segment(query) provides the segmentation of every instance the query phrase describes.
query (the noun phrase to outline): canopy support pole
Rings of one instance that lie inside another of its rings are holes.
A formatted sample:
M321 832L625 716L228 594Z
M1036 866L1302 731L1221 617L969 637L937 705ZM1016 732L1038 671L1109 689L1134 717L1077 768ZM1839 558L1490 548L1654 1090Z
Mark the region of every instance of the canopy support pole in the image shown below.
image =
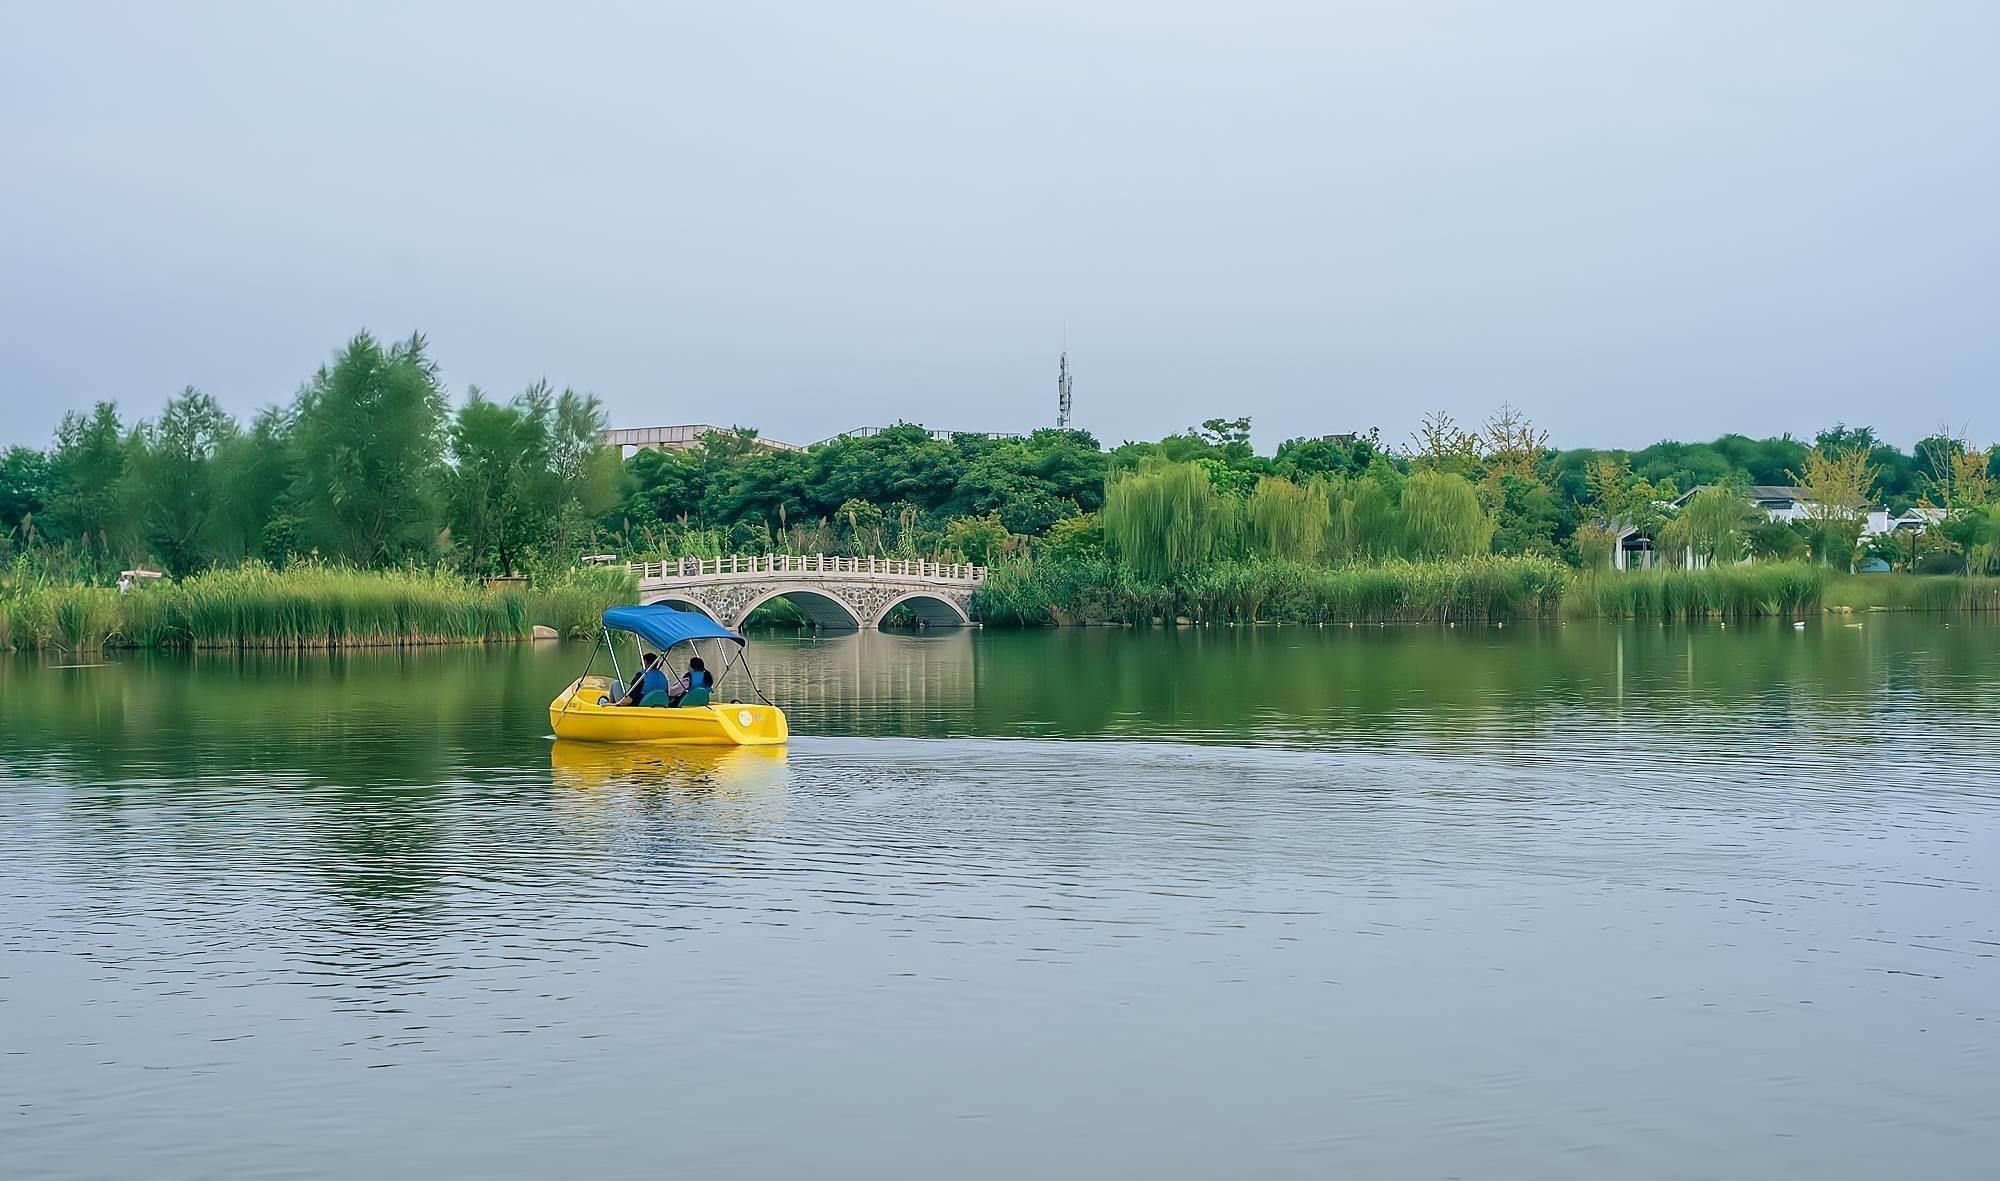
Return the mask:
M747 657L747 647L739 652L741 658L739 662L757 697L762 703L768 706L773 704L763 692L756 681L753 671Z
M732 659L737 653L730 652L726 644L724 646L724 659L722 673L715 678L714 691L719 696L723 684L732 668Z
M607 627L602 630L603 640L609 651L611 661L614 668L614 676L616 683L623 684L622 671L619 667L616 657L615 644Z
M576 680L575 687L564 700L563 715L566 717L577 693L581 691L594 663L595 654L598 649L599 642L594 640L592 649L584 670Z

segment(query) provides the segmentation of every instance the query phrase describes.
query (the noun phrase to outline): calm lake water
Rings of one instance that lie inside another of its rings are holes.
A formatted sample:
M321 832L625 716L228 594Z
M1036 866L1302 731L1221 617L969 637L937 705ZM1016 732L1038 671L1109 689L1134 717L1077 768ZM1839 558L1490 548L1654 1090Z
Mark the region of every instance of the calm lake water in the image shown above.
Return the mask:
M754 647L764 686L790 712L795 739L783 753L571 749L547 740L546 701L583 663L581 646L297 656L116 657L111 668L0 656L0 1159L5 1177L767 1177L1968 1178L1993 1176L2000 1143L2000 630L1992 620L1873 617L1856 626L1280 629L763 637Z

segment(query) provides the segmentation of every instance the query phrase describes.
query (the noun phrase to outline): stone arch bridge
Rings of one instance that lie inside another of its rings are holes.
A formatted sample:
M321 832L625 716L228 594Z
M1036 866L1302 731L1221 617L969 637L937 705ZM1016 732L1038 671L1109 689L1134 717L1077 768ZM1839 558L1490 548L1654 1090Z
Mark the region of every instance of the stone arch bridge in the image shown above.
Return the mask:
M730 627L738 629L759 605L784 597L821 628L845 630L877 627L894 608L906 607L927 627L964 626L974 621L973 594L986 576L986 566L898 559L812 555L734 555L728 557L628 564L638 581L643 605L664 602L689 606Z

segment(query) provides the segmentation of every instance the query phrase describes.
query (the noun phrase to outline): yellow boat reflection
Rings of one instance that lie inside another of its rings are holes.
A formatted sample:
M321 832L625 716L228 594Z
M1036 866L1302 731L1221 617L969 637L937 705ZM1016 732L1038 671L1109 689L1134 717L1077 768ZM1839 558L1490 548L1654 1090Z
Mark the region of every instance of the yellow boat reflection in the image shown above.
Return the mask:
M729 746L629 745L557 740L551 746L551 763L554 782L561 787L592 791L608 789L697 789L732 795L766 794L783 788L787 781L785 748L778 746Z

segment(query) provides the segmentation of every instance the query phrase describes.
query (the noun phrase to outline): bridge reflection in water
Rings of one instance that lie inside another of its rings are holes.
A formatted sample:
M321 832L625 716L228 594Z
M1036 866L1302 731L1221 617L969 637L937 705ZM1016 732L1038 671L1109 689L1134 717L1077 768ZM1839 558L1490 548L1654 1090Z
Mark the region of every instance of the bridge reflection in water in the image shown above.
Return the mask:
M963 732L977 695L980 651L973 629L959 628L945 631L836 633L780 640L780 634L752 633L752 655L758 680L771 700L782 704L797 733L920 736L941 736Z

